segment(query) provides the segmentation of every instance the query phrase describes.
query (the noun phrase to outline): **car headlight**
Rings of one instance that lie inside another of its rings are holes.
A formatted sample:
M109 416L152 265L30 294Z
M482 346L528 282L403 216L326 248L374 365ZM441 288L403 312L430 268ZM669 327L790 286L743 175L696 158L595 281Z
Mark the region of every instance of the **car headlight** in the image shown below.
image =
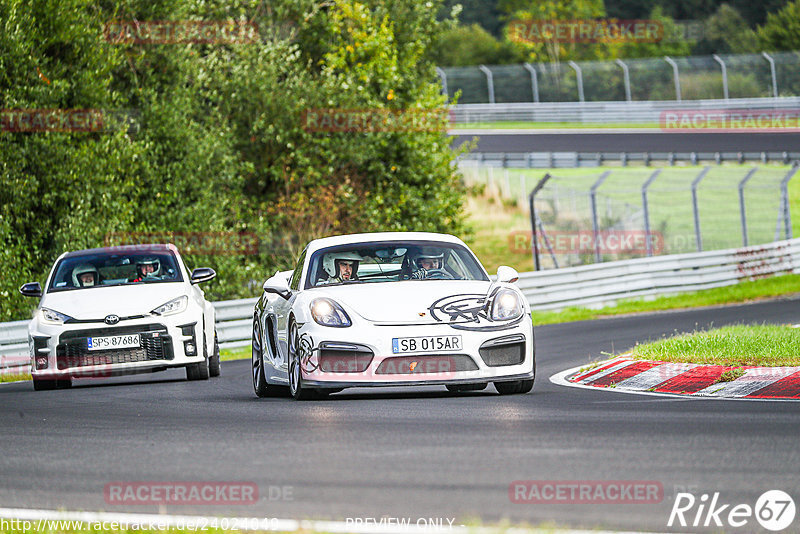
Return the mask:
M52 324L62 324L72 319L71 317L51 309L47 308L41 308L41 315L44 322Z
M183 311L187 308L188 302L188 297L184 295L167 302L151 311L151 313L159 316L175 314Z
M311 302L310 307L311 313L316 323L324 326L339 327L348 327L352 324L350 318L338 303L328 298L318 298Z
M509 289L501 289L495 296L492 302L491 315L491 319L496 321L505 320L510 320L515 319L521 316L523 312L523 306L516 292Z

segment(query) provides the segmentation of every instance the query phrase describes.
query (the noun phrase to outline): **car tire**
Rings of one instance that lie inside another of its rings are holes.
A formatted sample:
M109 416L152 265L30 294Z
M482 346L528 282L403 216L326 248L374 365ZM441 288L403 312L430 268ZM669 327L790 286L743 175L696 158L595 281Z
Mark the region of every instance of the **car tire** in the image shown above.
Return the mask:
M317 397L317 391L303 386L303 381L299 358L297 355L297 350L299 338L298 330L295 322L291 321L289 328L289 339L288 346L289 366L288 370L290 395L297 400L310 400Z
M186 366L186 370L187 380L191 381L200 380L207 380L209 377L209 358L205 357L203 361L196 364L193 364Z
M53 390L58 387L58 380L50 379L40 379L34 376L32 378L33 386L35 391L40 391Z
M447 390L454 393L457 393L473 391L480 391L485 389L489 385L486 383L477 383L475 384L462 384L446 385Z
M524 394L529 392L533 389L534 380L532 379L506 382L495 382L494 385L498 393L502 395L519 394Z
M214 332L214 347L213 352L209 360L209 377L216 377L220 376L221 372L221 367L219 346L218 341L216 330Z

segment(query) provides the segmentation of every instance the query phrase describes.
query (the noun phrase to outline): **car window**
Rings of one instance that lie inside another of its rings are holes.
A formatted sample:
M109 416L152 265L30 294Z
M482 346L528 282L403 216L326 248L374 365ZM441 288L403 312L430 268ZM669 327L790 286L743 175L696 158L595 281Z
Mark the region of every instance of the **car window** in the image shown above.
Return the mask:
M374 242L332 247L315 251L309 263L309 275L305 284L305 288L355 283L368 283L399 282L411 280L489 280L473 254L463 246L451 243L418 241L394 241L392 242Z
M95 287L173 282L179 282L183 280L177 260L172 252L147 252L121 253L113 251L64 257L57 265L49 287L48 292L84 289Z
M291 275L290 284L290 289L294 290L298 290L303 267L305 260L307 249L305 249L301 254L296 265L295 269Z

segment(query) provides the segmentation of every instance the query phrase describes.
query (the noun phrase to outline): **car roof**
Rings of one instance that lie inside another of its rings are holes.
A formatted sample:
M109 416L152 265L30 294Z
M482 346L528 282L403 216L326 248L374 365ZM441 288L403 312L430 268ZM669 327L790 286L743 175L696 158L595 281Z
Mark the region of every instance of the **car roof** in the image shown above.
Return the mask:
M177 252L177 248L172 244L133 244L131 245L125 245L104 247L74 251L65 253L62 257L65 258L90 255L105 254L112 254L116 253L120 254L139 253L150 253Z
M349 234L322 238L311 241L308 246L308 254L312 253L317 250L333 246L360 243L392 241L433 241L450 243L462 245L466 247L462 240L452 235L446 234L427 232L375 232L371 233Z

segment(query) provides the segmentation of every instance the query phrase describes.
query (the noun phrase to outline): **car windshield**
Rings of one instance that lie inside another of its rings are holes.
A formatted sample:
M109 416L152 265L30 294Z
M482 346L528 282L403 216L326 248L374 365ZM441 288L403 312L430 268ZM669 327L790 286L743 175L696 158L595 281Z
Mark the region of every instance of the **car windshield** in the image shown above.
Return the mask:
M463 246L450 243L423 241L374 242L331 247L316 251L311 258L305 288L356 283L399 282L413 280L476 280L489 281L488 277L472 253Z
M123 253L113 251L65 257L57 265L47 292L83 289L95 287L172 282L181 282L182 278L175 255L168 251Z

